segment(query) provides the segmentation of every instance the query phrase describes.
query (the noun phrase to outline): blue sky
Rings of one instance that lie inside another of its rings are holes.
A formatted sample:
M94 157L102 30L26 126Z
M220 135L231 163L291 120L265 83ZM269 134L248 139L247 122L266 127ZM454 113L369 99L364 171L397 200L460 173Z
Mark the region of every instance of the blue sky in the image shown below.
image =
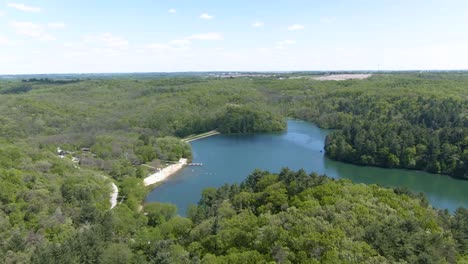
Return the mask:
M41 73L134 72L183 71L279 71L302 70L382 70L435 69L468 69L468 1L464 0L396 0L390 1L346 0L249 0L226 1L212 0L79 0L16 0L8 1L0 0L0 74Z

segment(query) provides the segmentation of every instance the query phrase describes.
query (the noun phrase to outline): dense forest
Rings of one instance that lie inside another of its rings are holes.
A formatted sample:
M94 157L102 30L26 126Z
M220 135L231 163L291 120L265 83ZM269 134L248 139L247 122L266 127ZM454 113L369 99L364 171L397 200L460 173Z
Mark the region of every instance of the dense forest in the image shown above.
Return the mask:
M305 76L257 77L222 79L193 76L151 78L57 79L47 77L0 81L0 237L0 260L4 263L257 263L313 263L320 262L375 263L396 262L441 263L467 260L468 212L461 208L452 215L431 209L423 198L398 189L392 190L374 186L355 185L347 181L336 181L320 176L285 170L278 175L256 171L243 184L205 190L198 206L190 209L187 218L177 216L175 206L155 203L140 207L148 191L143 185L143 178L149 174L151 167L159 167L182 158L191 158L190 145L181 141L183 137L216 129L224 133L238 133L280 131L286 128L285 118L292 117L315 122L322 127L334 129L325 142L326 154L333 159L363 165L416 169L468 179L468 75L464 73L378 74L364 80L318 81ZM117 185L120 192L118 206L110 210L111 181Z
M125 205L120 206L116 211L102 215L95 224L59 243L47 243L36 249L32 256L32 263L240 263L454 263L468 260L468 244L466 238L468 223L468 210L458 209L453 216L429 208L425 199L410 194L403 190L382 188L374 185L357 185L345 180L336 180L314 174L309 175L302 171L295 172L285 169L279 174L273 174L263 171L254 171L241 185L226 185L218 189L205 189L198 206L190 208L188 218L177 217L174 205L154 203L146 204L143 214L135 214Z
M315 122L323 127L338 129L327 138L325 149L328 156L333 159L361 165L414 169L449 175L459 178L468 179L468 76L461 74L431 74L403 75L375 76L367 80L350 80L334 83L326 82L310 84L302 86L276 89L276 96L269 100L280 102L286 115Z
M421 80L414 80L405 85L398 85L400 89L404 88L412 92L397 94L392 94L384 97L362 94L351 95L347 101L338 101L338 112L352 113L353 119L340 130L330 135L326 143L326 153L333 159L364 165L374 165L393 168L405 168L423 170L435 173L440 173L468 179L468 117L467 113L468 105L466 95L453 93L440 89L448 94L444 97L426 95L423 91L451 85L455 87L468 88L466 84Z
M286 123L284 119L277 115L274 115L270 112L261 110L251 107L248 108L243 106L228 105L225 114L220 119L217 126L217 130L223 133L241 133L264 132L274 132L286 130Z

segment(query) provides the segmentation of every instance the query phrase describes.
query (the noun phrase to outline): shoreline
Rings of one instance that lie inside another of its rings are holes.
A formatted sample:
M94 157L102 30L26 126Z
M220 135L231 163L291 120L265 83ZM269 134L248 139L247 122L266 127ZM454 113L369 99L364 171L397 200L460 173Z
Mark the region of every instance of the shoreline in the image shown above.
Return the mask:
M144 179L144 186L148 186L161 182L165 180L169 177L177 172L181 169L186 165L187 165L188 161L186 158L181 158L178 163L172 164L152 174Z

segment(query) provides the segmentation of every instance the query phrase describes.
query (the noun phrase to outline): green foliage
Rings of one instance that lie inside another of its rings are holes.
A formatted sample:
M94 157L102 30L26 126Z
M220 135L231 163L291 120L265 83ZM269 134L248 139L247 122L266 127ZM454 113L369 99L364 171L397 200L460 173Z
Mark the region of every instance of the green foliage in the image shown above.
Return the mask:
M155 226L163 223L173 218L176 214L177 209L176 206L169 204L164 204L155 202L153 203L149 203L145 204L144 210L145 214L148 218L148 225L151 226Z
M305 78L297 79L293 73L290 79L280 80L269 78L222 80L191 78L128 80L122 78L113 80L75 80L33 79L22 82L1 82L4 92L24 86L32 88L29 92L18 94L4 94L1 99L0 135L10 138L23 138L41 135L41 142L68 143L82 147L91 147L101 159L123 157L133 164L149 162L157 158L174 160L181 156L178 149L175 153L160 153L154 138L169 136L183 137L216 129L226 133L277 131L285 129L284 115L318 123L321 127L340 129L331 134L326 144L327 155L333 159L363 165L415 169L467 178L468 164L467 140L468 112L467 90L468 76L463 73L404 73L375 75L366 80L328 81L318 81ZM83 135L88 135L85 141Z
M281 131L286 129L286 123L281 116L272 113L265 110L261 110L257 108L235 105L229 105L226 107L225 114L220 119L218 126L218 130L223 133L243 133L264 132Z
M146 188L140 178L132 177L124 178L119 185L119 194L125 199L125 203L131 210L137 211L141 203L144 199L147 193Z
M468 209L464 208L459 208L455 213L451 223L452 223L451 230L452 228L454 238L457 239L459 252L463 255L468 255Z
M187 143L181 141L180 139L172 137L164 137L156 139L156 144L158 148L159 152L159 158L164 160L177 161L182 158L186 158L191 159L191 146Z
M439 216L434 210L426 207L422 201L403 194L398 195L392 190L374 186L356 185L344 180L338 181L314 174L308 175L303 171L295 172L285 169L278 175L255 170L239 188L232 186L226 186L216 190L205 191L198 207L198 214L192 218L196 224L188 238L189 250L197 243L196 255L208 263L357 263L377 262L440 263L454 263L456 259L456 246L449 230L445 230L437 224ZM238 203L244 200L247 194L257 197L246 203ZM226 206L231 209L226 213Z
M278 175L256 170L240 185L226 185L218 189L205 190L197 207L190 208L189 219L177 217L173 205L149 204L140 212L140 205L148 192L141 182L148 172L140 164L191 158L191 147L178 138L217 129L226 133L280 131L285 129L284 116L293 117L315 122L325 128L335 128L326 141L326 154L334 159L362 165L416 169L468 179L468 126L467 75L463 73L376 75L368 79L337 82L305 79L245 78L222 80L206 78L116 79L80 80L33 79L22 81L0 81L0 247L0 263L196 263L391 263L395 262L422 263L462 263L467 260L467 209L459 209L453 216L428 208L426 200L403 191L331 180L326 177L285 170ZM120 188L119 205L109 213L110 175ZM57 146L69 151L62 160L56 155ZM71 161L72 155L79 159L79 165Z
M361 121L355 120L352 124L339 131L334 132L328 136L325 148L328 156L337 160L359 164L396 168L407 168L451 175L462 178L468 178L466 166L467 162L465 153L466 145L463 139L468 131L461 123L456 123L440 128L428 128L421 125L414 125L405 120L391 120L383 122L372 120ZM439 113L449 115L440 109Z
M448 74L420 75L399 74L401 75L377 75L367 80L344 82L315 82L303 83L303 87L292 87L280 98L285 112L298 118L316 122L322 127L339 129L330 134L326 142L326 155L333 159L363 165L423 170L434 173L446 174L461 178L468 178L467 158L464 153L467 147L468 121L468 111L467 88L468 79L466 75Z
M104 208L109 208L109 183L96 172L84 169L80 170L72 166L72 162L67 159L61 159L47 151L36 149L27 144L2 142L0 153L0 221L0 237L3 242L0 245L0 257L5 258L5 263L26 263L34 249L48 242L55 243L62 243L74 235L77 229L84 225L95 223Z
M103 252L101 258L101 262L99 263L108 264L126 264L131 263L133 253L132 252L130 248L125 244L109 244Z
M33 89L31 88L33 87L26 85L18 85L13 87L1 90L0 89L0 94L19 94L28 92Z
M467 90L468 76L464 73L440 74L442 73L412 74L395 74L375 75L366 80L330 81L316 81L305 78L276 81L266 79L256 80L256 84L268 99L268 104L273 105L284 115L315 122L322 127L338 129L331 133L326 143L326 153L331 159L363 165L424 170L434 173L446 174L461 178L468 178L468 162L466 153L468 128L468 95Z

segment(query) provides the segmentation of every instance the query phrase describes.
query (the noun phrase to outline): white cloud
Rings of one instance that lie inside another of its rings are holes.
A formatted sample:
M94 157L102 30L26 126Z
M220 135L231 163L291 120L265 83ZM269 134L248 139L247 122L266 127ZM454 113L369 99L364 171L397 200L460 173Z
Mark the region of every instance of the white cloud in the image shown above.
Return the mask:
M26 36L40 40L45 41L50 41L55 40L55 37L46 32L43 26L39 24L37 24L30 22L20 22L14 21L9 24L15 29L15 30L17 34Z
M120 56L124 56L130 47L129 41L119 36L116 36L111 33L104 33L100 34L90 35L83 36L82 40L77 42L69 42L62 44L66 50L63 54L66 57L81 57L89 55L94 57L99 56L113 57Z
M336 17L321 17L320 19L320 23L325 24L329 24L335 22L337 20Z
M63 23L59 22L60 23L49 23L47 26L52 29L62 29L66 27L67 26Z
M9 42L9 40L7 38L0 36L0 45L8 44Z
M116 36L111 33L101 33L103 34L88 35L84 36L81 41L75 42L69 42L62 44L67 50L64 54L65 57L82 57L86 55L93 54L93 56L118 56L124 54L129 50L130 46L129 42L125 39L119 36Z
M4 11L0 11L0 17L5 15L5 12Z
M152 43L145 46L149 49L153 51L160 52L185 52L191 50L190 43L191 42L179 42L175 40L168 43Z
M167 43L149 43L146 47L152 50L160 52L163 51L187 51L191 50L192 41L219 41L224 39L223 35L219 33L209 32L211 33L205 33L192 35L182 39L178 39L170 41Z
M97 45L108 49L119 50L127 50L129 46L129 42L125 39L118 36L114 36L113 34L109 33L102 33L104 34L94 35L89 35L84 37L84 43Z
M176 9L169 9L168 12L172 14L175 14L177 12Z
M279 43L281 43L289 45L296 44L296 41L292 40L286 40L281 42Z
M162 49L160 50L164 49L168 49L172 47L168 44L160 43L150 43L152 44L148 44L147 47L151 49L159 49L157 50Z
M96 48L92 48L91 51L95 54L99 55L112 56L116 56L121 55L121 51L123 50L111 48L102 48L98 47Z
M66 51L68 52L64 52L64 56L68 58L72 58L79 57L87 56L89 53L85 51Z
M199 18L206 20L210 20L214 18L215 17L206 13L204 13L200 15Z
M41 8L32 6L30 6L20 3L8 3L7 6L21 11L28 12L38 13L41 12Z
M296 44L296 41L292 40L285 40L277 42L277 44L275 48L278 49L284 49L288 46L295 44Z
M223 40L224 38L222 34L218 33L211 32L209 33L197 34L190 36L185 39L189 40Z
M84 46L83 43L75 42L67 42L63 44L64 47L69 48L83 47Z
M305 26L300 24L295 24L288 27L289 32L290 31L293 31L302 30L306 27Z
M178 46L185 46L190 45L190 41L191 42L189 39L180 39L176 40L173 40L169 42L171 45Z
M253 25L251 26L256 27L263 27L264 25L264 23L259 21L257 21L251 24Z
M147 48L157 52L168 51L187 51L191 49L190 47L191 41L187 39L177 39L171 41L167 43L151 43L145 46L147 47Z
M177 50L177 48L170 45L171 44L163 43L150 43L152 44L148 44L146 47L154 51L158 51L159 52L164 51L168 51Z

